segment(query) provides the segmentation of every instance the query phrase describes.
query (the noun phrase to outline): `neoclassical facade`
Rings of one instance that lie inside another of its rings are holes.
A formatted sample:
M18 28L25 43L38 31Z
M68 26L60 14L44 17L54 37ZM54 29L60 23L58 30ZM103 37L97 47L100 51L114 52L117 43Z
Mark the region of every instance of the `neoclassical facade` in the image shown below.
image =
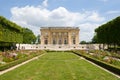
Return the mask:
M41 45L46 45L50 44L57 45L78 45L79 43L79 33L80 29L77 27L41 27L40 31L41 33Z

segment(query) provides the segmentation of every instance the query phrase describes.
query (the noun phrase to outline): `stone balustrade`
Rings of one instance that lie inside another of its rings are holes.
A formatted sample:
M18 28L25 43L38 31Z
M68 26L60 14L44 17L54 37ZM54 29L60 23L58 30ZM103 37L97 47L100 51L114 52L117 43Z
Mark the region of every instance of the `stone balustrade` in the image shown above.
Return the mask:
M49 44L47 45L33 44L16 44L18 51L19 49L22 50L77 50L75 49L80 50L99 50L100 48L99 44L86 44L72 45L53 45ZM108 46L104 47L107 48L107 47Z

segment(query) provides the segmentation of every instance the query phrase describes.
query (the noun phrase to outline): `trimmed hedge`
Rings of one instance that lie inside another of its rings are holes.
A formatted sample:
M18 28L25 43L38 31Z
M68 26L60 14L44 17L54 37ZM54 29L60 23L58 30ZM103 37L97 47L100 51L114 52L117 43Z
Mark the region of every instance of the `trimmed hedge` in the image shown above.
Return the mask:
M47 52L71 52L71 50L60 51L58 50L59 51L55 50L44 50Z
M23 41L23 28L20 26L14 23L7 19L2 16L0 16L0 46L1 44L1 43L5 42L9 43L7 42L11 42L14 43L12 42L17 43L22 43Z
M120 75L120 68L117 67L106 63L96 59L94 59L85 55L81 54L78 52L73 51L73 53L74 53L85 58L86 59L102 67L118 75Z
M0 71L2 71L9 68L21 63L30 59L36 56L43 54L43 53L35 55L34 55L27 57L16 60L11 62L4 65L0 66Z

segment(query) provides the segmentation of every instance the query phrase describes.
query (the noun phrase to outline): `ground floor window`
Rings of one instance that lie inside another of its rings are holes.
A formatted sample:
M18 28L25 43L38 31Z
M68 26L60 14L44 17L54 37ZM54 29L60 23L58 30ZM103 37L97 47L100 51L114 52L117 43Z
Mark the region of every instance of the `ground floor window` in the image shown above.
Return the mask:
M62 40L60 38L59 40L59 44L62 44Z
M54 38L53 40L53 44L56 44L56 40Z
M44 43L45 44L47 45L48 44L48 40L49 39L45 38Z
M74 37L73 40L73 44L76 44L76 41Z
M67 44L67 39L65 37L64 42L64 44Z

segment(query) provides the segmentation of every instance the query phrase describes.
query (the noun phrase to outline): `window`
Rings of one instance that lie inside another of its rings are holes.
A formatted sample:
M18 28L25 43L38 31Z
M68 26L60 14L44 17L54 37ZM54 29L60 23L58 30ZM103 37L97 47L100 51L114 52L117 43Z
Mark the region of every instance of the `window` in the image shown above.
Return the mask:
M53 40L53 44L56 44L56 42L54 38Z
M59 44L62 44L62 40L60 38L59 40Z
M59 31L59 36L61 36L62 35Z
M65 32L64 35L67 35L67 32Z
M76 35L74 31L72 34L72 36L75 36Z
M45 38L44 43L45 44L47 45L48 44L48 40L49 39Z
M74 37L73 40L73 44L76 44L76 41Z
M47 36L48 34L46 31L45 35Z
M65 37L64 42L64 44L67 44L67 39Z
M55 31L54 33L53 31L53 35L56 35Z

